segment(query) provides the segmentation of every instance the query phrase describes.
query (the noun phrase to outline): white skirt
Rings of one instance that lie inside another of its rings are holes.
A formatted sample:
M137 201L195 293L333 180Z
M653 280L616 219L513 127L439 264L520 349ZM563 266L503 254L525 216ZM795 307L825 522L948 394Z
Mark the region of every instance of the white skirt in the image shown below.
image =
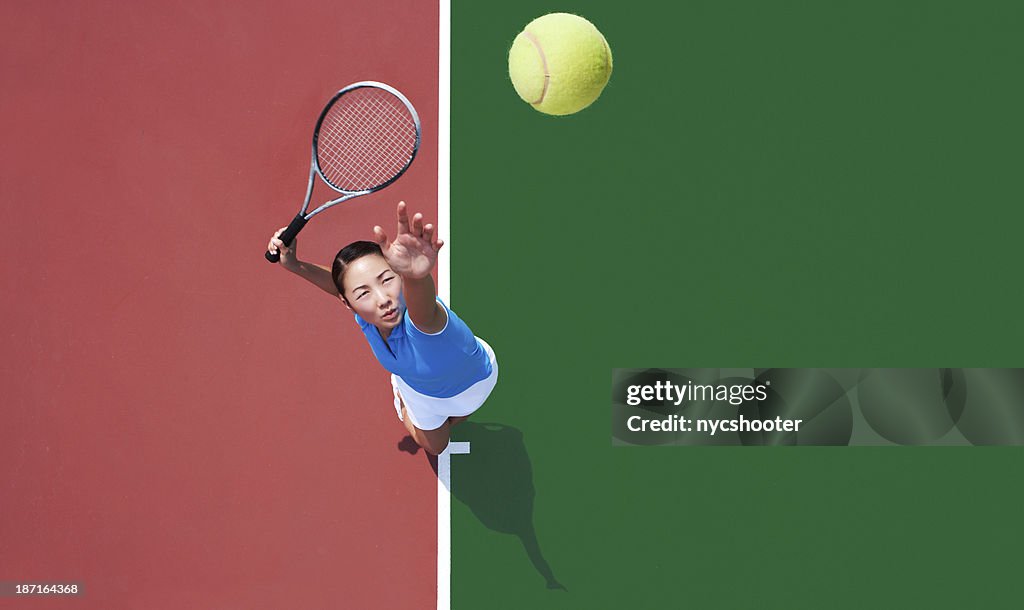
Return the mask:
M415 427L421 430L433 430L442 426L449 417L457 417L470 415L482 406L495 386L498 374L498 366L494 352L484 340L476 338L488 355L492 368L491 374L486 378L477 382L459 394L446 398L438 398L425 395L413 389L402 378L392 374L391 380L395 397L395 408L400 412L400 398L405 401L406 413Z

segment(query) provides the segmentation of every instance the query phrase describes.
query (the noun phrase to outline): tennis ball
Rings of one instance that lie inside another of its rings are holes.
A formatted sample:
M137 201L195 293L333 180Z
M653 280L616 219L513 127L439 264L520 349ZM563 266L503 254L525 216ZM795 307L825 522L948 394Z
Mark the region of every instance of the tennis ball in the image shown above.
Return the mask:
M532 20L515 39L509 52L509 73L514 87L519 96L539 111L551 115L566 115L575 113L589 106L600 96L612 73L612 55L606 40L593 24L580 16L564 13L552 13Z

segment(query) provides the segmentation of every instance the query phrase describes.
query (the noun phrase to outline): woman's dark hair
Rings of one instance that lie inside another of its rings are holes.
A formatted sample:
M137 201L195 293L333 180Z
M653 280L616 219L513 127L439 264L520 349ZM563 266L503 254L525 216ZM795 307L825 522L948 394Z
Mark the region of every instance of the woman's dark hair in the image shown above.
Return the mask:
M347 245L340 250L333 261L331 275L340 295L347 301L347 299L344 295L343 280L344 273L350 263L360 258L370 255L378 255L383 256L381 248L377 243L369 241L357 241Z

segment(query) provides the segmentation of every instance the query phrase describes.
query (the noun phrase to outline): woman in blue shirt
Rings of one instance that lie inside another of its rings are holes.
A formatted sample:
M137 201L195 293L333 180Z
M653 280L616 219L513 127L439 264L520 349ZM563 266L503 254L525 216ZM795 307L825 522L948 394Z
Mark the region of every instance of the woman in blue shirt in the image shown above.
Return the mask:
M404 201L397 207L398 233L392 242L379 226L374 227L375 242L359 241L348 245L337 254L331 268L300 261L295 256L295 243L285 248L279 237L281 229L271 239L267 250L281 252L281 265L341 300L354 314L376 357L391 374L396 411L414 440L428 452L437 455L448 445L450 427L463 420L482 405L496 383L498 368L494 353L486 342L474 336L468 326L437 297L431 274L444 241L438 239L434 225L423 223L423 216L417 212L410 221Z

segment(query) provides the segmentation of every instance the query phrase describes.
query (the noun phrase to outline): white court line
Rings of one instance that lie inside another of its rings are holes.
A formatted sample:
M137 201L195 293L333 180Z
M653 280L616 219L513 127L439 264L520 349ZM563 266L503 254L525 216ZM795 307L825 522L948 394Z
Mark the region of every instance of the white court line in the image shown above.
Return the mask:
M470 442L450 442L447 448L438 456L437 519L438 524L437 601L437 610L450 610L451 598L451 558L450 554L451 538L450 520L451 512L451 454L470 454Z
M438 295L451 308L450 289L450 255L452 246L450 242L450 25L451 0L439 0L439 72L438 95L438 212L437 224L439 238L444 241L444 246L439 253L438 270ZM451 454L469 454L469 443L463 442L450 444L438 457L437 521L437 610L450 610L451 606Z
M450 291L450 258L452 246L450 242L451 229L450 224L450 69L450 0L440 0L439 37L439 67L438 142L438 215L436 224L438 228L438 236L445 243L438 255L438 293L442 300L451 308Z

